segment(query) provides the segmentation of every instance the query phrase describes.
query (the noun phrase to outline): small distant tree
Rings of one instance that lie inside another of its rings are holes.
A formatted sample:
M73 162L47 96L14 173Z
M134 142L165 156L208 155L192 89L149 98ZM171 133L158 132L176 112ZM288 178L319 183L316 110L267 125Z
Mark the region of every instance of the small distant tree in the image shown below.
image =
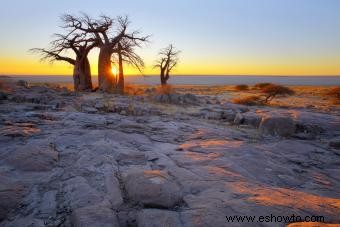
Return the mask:
M329 90L326 94L326 95L332 99L334 104L340 104L340 86L336 87L335 87Z
M169 46L163 49L159 52L159 58L156 63L154 67L160 69L160 75L161 85L163 86L167 85L167 82L170 77L170 73L178 63L179 59L179 55L180 51L176 50L172 44L169 45Z
M236 85L235 88L235 90L240 91L244 91L249 89L249 86L245 84L239 84L241 85Z
M267 86L266 86L262 89L262 93L266 96L265 97L264 103L267 103L273 100L275 97L280 96L286 96L295 94L295 92L291 89L287 87L279 85L271 84Z
M262 82L264 83L258 83L254 85L254 88L258 89L262 89L266 87L266 86L273 85L272 83Z

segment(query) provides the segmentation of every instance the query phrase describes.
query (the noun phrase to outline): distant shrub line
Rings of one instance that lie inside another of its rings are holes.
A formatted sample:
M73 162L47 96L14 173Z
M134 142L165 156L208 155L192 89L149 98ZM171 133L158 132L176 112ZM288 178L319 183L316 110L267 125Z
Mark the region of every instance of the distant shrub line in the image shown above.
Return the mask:
M264 105L269 103L274 99L278 97L282 97L294 95L295 93L293 90L285 86L269 83L259 83L254 85L254 89L256 90L260 90L261 94L257 95L253 95L241 98L237 98L232 101L237 104L250 105ZM248 85L237 85L236 87L235 85L235 90L241 91L242 90L247 90L249 89Z
M335 87L331 89L327 92L326 91L326 96L331 100L333 104L340 104L340 86L336 86L338 87Z

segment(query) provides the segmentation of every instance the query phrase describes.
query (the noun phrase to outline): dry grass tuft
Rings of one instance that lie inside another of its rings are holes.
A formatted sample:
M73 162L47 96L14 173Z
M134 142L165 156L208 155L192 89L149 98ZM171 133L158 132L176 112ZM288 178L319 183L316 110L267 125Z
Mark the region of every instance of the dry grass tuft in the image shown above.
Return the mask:
M340 86L333 88L326 93L326 96L330 98L333 104L340 104Z
M0 80L0 91L5 92L10 92L12 90L8 83L6 81Z
M4 82L0 80L0 90L4 89L5 84L4 83Z
M263 105L263 99L261 99L261 97L254 95L250 96L248 96L246 97L233 99L232 102L236 104L246 105L250 106L257 105Z
M159 86L157 87L155 92L157 93L155 94L165 94L167 95L175 93L175 89L170 85L161 85L163 86Z
M127 95L133 96L144 95L144 90L139 87L135 85L129 84L125 84L124 87L124 94Z

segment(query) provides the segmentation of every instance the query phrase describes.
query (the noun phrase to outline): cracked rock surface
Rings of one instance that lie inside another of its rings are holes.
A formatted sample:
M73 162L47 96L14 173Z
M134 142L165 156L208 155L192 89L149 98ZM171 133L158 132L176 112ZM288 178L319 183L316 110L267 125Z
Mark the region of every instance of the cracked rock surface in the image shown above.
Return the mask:
M224 102L215 102L207 96L189 99L196 105L162 103L146 98L111 95L96 93L75 94L66 90L41 87L17 87L0 105L0 226L12 227L21 226L136 226L142 227L161 226L229 226L225 216L230 215L324 215L327 222L340 223L340 159L337 143L340 133L340 116L333 113L323 113L301 109L277 109L273 107L246 107ZM246 223L250 226L274 226L272 223ZM324 130L313 130L313 136L308 132L317 127L312 125L319 125ZM231 226L246 226L240 222ZM207 100L210 104L203 104L203 98Z

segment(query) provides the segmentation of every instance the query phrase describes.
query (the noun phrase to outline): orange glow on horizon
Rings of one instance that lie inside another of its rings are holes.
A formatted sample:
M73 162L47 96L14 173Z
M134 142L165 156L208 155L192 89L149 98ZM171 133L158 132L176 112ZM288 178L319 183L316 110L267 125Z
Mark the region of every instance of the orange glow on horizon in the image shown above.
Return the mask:
M172 75L281 75L308 76L319 75L340 76L340 64L334 60L330 62L331 61L326 60L313 65L308 64L294 65L288 65L270 64L266 65L258 63L250 63L250 59L240 60L228 62L229 61L224 62L220 59L212 62L202 62L202 60L186 62L182 61L178 67L173 71ZM36 58L10 58L0 57L0 75L72 75L73 69L72 65L64 62L56 62L52 64L45 62L41 62ZM159 74L158 70L152 67L152 59L146 59L146 67L143 72L144 75L157 75ZM128 66L125 66L125 75L141 75L138 70ZM97 62L91 58L91 71L93 76L96 76L98 71ZM113 67L111 72L115 75L119 74L117 68Z

